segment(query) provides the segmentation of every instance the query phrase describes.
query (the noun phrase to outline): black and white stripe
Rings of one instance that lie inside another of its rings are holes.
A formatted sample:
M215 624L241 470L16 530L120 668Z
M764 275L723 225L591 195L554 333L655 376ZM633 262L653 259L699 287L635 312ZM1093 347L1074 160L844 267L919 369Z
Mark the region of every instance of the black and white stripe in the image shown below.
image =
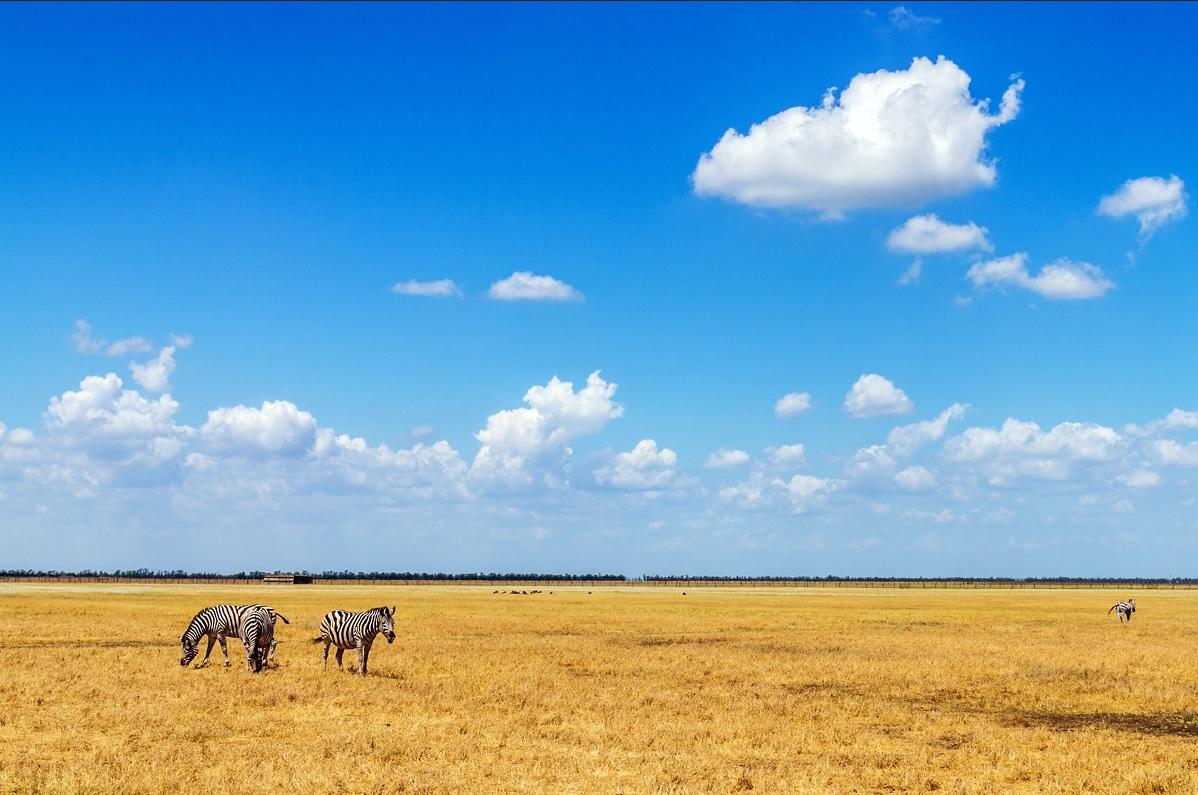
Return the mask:
M274 614L268 607L254 606L244 613L239 629L239 634L245 648L247 667L250 671L256 673L262 671L265 667L274 644Z
M1108 615L1116 610L1121 624L1126 617L1126 621L1130 622L1132 615L1136 610L1134 598L1126 601L1121 601L1117 603L1108 610Z
M327 668L327 661L330 645L337 645L336 662L341 670L344 650L354 648L358 653L358 673L365 676L371 645L378 634L383 634L389 643L394 642L395 636L393 619L396 608L378 607L365 612L331 611L324 616L321 623L321 636L313 639L314 643L324 642L322 670Z
M226 642L227 637L242 637L241 630L243 622L249 611L259 608L265 609L271 615L272 637L275 617L282 619L284 623L290 623L287 619L269 606L257 604L251 605L216 605L201 610L191 621L180 639L182 646L180 665L187 666L198 654L200 639L207 636L208 642L204 657L199 667L207 666L214 645L219 642L227 668L230 664ZM267 660L273 658L277 642L273 637L267 656Z

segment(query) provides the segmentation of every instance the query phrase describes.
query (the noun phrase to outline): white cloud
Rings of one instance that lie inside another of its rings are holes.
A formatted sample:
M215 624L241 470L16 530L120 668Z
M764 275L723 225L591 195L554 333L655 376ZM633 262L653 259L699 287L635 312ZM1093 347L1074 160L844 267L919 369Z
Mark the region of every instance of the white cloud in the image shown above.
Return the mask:
M264 401L260 408L239 405L209 411L207 420L200 429L201 440L211 449L228 455L252 457L273 455L288 456L300 456L312 449L316 439L316 422L314 416L288 401Z
M988 230L972 222L964 224L953 224L944 222L935 214L915 215L890 233L887 240L887 246L891 251L914 254L932 254L979 249L992 252L993 247L988 238Z
M1073 300L1099 298L1115 286L1098 267L1088 263L1059 259L1043 267L1037 275L1031 276L1027 269L1027 253L1021 253L974 264L967 273L967 277L977 289L1012 286L1030 290L1046 298L1054 300Z
M918 465L905 468L894 475L895 482L904 489L912 491L920 491L932 488L936 483L936 479L932 472L925 467Z
M1167 466L1181 466L1185 467L1198 466L1198 442L1191 442L1185 445L1174 440L1157 440L1151 445L1151 449L1160 463Z
M1124 449L1125 439L1113 429L1093 423L1062 422L1045 433L1038 424L1009 418L999 429L976 427L966 429L963 433L948 440L944 447L945 457L954 462L980 465L988 473L990 485L1003 485L1014 479L1025 477L1062 481L1070 476L1075 463L1097 463L1113 461Z
M1118 477L1117 481L1123 485L1133 488L1146 488L1159 486L1162 481L1161 476L1156 472L1146 469L1140 469L1128 475Z
M736 467L745 465L749 462L750 458L747 452L737 449L730 450L725 448L722 448L709 455L704 465L707 468L715 468L719 469Z
M393 292L404 295L434 297L460 297L462 292L458 285L450 279L442 279L430 281L421 281L413 280L397 282L392 288Z
M970 75L943 56L936 61L915 57L908 69L857 74L838 100L831 88L818 107L793 106L753 126L744 136L730 128L710 151L701 156L692 177L696 194L719 196L752 206L807 208L835 218L850 209L918 204L995 184L996 166L985 155L987 131L1016 117L1023 80L1016 80L1005 90L998 114L988 114L988 102L974 100L969 91Z
M616 454L607 465L595 471L596 482L622 489L639 490L652 490L667 488L676 476L677 457L674 451L664 448L659 451L655 440L647 439L639 441L631 451Z
M906 413L914 410L914 405L902 390L896 387L889 379L877 374L864 374L854 384L844 398L843 409L853 417L863 418Z
M934 420L918 422L896 427L890 431L887 441L889 451L899 457L906 457L911 455L925 443L941 439L946 432L950 421L963 417L969 405L955 403L943 411Z
M178 350L183 350L191 348L194 343L194 338L190 335L180 335L172 334L170 337L171 342Z
M794 476L787 481L775 481L773 485L781 485L795 513L802 513L821 503L827 495L840 486L838 481L800 474Z
M776 448L767 448L766 452L769 456L770 463L776 468L787 468L796 467L802 464L805 458L805 448L802 443L783 445Z
M1127 425L1124 429L1129 435L1142 437L1156 434L1166 430L1198 429L1198 411L1185 411L1176 407L1162 419L1155 420L1143 426L1132 424Z
M922 260L917 257L896 281L897 285L904 286L918 283L922 275Z
M130 367L134 380L145 389L155 392L164 392L169 390L169 378L176 368L176 364L173 357L176 349L174 346L166 346L160 351L158 356L144 363L130 363Z
M134 337L117 340L111 343L104 339L92 337L90 324L85 319L80 319L75 322L76 330L72 336L77 351L89 355L121 356L131 353L146 353L152 350L151 343L140 337Z
M1141 239L1146 240L1160 227L1171 221L1184 218L1188 211L1184 182L1174 174L1168 180L1158 177L1144 177L1128 180L1115 193L1102 197L1097 213L1116 218L1133 215L1139 223L1139 232Z
M579 301L584 300L584 296L573 287L550 276L538 275L525 271L517 271L507 278L493 283L489 289L488 294L492 299L503 300Z
M774 412L778 418L788 418L797 416L811 409L812 403L810 394L805 392L792 392L785 395L775 403Z
M923 30L940 24L941 19L936 17L919 15L903 5L898 5L889 12L888 17L891 23L900 30Z
M618 385L606 382L597 370L588 377L586 386L575 393L572 382L562 382L555 376L544 386L534 386L525 393L524 400L528 407L501 411L489 416L485 428L474 435L482 445L475 458L473 470L476 476L505 481L513 485L531 482L530 466L551 459L571 455L567 444L573 439L598 432L610 421L623 415L623 407L612 400Z

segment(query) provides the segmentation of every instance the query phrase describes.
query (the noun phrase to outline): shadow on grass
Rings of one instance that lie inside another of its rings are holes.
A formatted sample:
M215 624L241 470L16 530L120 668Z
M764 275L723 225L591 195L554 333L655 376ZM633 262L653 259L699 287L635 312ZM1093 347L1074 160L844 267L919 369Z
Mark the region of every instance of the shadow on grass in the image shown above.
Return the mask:
M1085 713L1071 713L1032 711L1019 711L1001 715L1008 725L1024 727L1044 727L1059 731L1070 731L1086 729L1106 729L1159 736L1198 737L1198 713L1181 712L1158 714L1117 713L1109 712Z

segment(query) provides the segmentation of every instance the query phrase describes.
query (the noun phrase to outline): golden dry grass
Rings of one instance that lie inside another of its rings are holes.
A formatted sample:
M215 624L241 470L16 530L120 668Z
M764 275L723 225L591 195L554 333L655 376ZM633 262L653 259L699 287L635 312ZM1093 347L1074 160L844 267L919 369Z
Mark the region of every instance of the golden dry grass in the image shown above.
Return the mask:
M491 588L328 586L0 586L0 792L531 792L566 793L731 792L1007 792L1194 793L1198 785L1198 591L1142 591L1135 622L1121 627L1105 609L1125 592L1053 591L734 589L697 590L563 589L535 596L496 595ZM211 603L256 601L270 602L293 621L280 626L279 668L255 676L245 671L240 642L230 641L231 669L217 663L204 670L180 669L177 637L195 611ZM368 679L319 669L320 646L307 644L327 608L359 609L398 604L397 643L376 645Z

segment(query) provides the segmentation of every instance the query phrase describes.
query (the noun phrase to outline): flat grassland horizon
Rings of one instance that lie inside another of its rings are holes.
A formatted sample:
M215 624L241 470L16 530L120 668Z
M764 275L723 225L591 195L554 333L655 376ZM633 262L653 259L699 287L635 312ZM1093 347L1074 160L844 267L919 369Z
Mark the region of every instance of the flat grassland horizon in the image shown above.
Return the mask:
M1193 793L1198 787L1198 591L915 589L539 587L540 594L510 595L504 586L274 586L3 583L0 591L0 792L38 792L314 791L451 793L830 792L1022 792ZM207 669L180 668L178 638L195 612L213 603L270 603L292 622L278 625L278 666L256 676L246 671L241 643L230 639L227 670L217 645ZM396 644L377 639L366 678L321 668L318 624L325 611L397 605ZM1135 595L1139 609L1129 626L1106 614L1111 603Z

